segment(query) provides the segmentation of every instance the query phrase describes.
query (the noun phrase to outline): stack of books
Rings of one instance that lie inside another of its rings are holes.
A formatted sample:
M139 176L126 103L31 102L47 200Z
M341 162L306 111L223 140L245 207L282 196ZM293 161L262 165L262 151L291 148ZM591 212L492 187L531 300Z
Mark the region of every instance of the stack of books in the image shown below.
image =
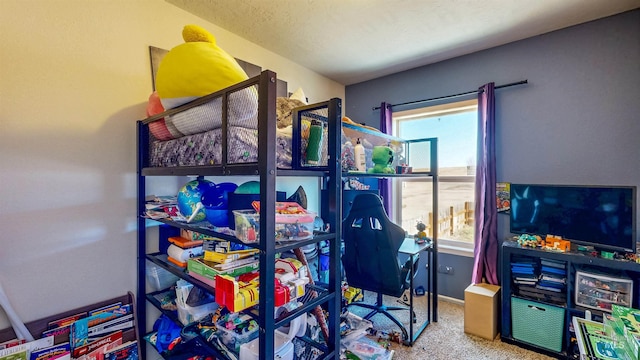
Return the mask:
M537 288L563 294L566 290L566 266L565 262L542 258L540 259L541 265L541 276Z
M190 275L195 278L215 288L215 277L218 275L226 275L236 277L249 272L256 271L259 267L259 261L257 257L259 250L255 249L241 250L236 250L232 251L227 248L223 248L224 243L217 241L210 241L208 240L203 242L204 257L200 257L192 258L187 261L187 268Z
M517 287L516 291L522 286L535 286L537 283L539 275L539 264L532 258L524 256L513 256L511 264L511 272L513 283Z
M46 330L42 332L40 338L29 342L16 339L0 343L0 360L72 360L138 360L138 344L135 340L126 342L126 352L123 346L123 333L134 328L133 304L114 303L47 322Z
M182 237L171 237L167 240L172 244L167 248L168 261L182 268L186 268L188 259L204 255L203 254L203 240L195 240Z
M512 272L513 282L516 289L515 293L522 297L562 306L566 305L566 262L542 258L537 261L532 258L526 259L515 261L515 273L514 270L514 263L512 263Z

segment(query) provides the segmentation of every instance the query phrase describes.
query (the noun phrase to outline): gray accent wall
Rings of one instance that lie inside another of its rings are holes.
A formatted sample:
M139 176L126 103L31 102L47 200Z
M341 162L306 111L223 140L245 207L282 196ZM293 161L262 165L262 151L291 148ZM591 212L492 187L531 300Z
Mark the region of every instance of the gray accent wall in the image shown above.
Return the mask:
M500 85L527 79L529 84L496 90L496 124L497 178L498 182L591 185L640 185L640 9L628 12L430 65L345 87L345 115L355 121L378 127L379 111L372 110L383 101L394 104L439 97L473 90L490 81ZM461 299L471 278L472 258L440 253L439 263L455 267L454 274L439 274L440 294ZM508 216L498 215L499 240L510 238ZM408 109L400 107L393 110Z

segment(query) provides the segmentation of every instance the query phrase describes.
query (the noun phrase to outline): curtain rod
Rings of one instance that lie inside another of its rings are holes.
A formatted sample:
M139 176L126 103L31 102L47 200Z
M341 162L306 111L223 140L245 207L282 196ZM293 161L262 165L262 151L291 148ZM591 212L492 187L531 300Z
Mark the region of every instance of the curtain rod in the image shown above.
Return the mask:
M388 106L392 107L406 105L425 102L429 102L439 100L452 98L459 97L476 93L477 94L480 90L472 90L474 91L469 91L462 93L450 95L443 96L434 98L419 100L396 104L392 104ZM516 82L497 86L495 86L494 89L499 89L519 85L528 84L528 80L524 80ZM382 107L374 107L373 110L378 110Z

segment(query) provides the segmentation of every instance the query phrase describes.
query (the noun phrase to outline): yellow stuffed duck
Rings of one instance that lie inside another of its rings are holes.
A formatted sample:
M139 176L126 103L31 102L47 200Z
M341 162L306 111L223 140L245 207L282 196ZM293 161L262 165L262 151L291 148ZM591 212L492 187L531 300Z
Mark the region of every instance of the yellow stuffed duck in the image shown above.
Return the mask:
M156 76L156 89L161 102L164 109L171 109L198 98L218 91L247 79L247 75L232 56L216 45L215 37L200 26L194 25L188 25L183 28L182 35L185 43L172 48L161 61ZM221 97L210 102L172 116L167 116L165 120L167 127L174 137L198 133L221 127L221 118L222 114ZM229 124L233 126L241 126L247 128L257 128L257 91L253 86L233 93L229 95Z

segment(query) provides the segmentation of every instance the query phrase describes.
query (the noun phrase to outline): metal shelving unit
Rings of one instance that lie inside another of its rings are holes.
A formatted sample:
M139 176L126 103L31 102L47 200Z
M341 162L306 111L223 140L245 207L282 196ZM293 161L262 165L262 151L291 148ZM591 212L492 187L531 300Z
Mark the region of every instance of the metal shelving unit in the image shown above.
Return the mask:
M350 133L350 137L366 137L373 144L391 144L397 147L403 148L403 153L408 164L411 165L411 159L412 147L415 158L428 159L428 164L420 171L404 174L391 174L371 173L349 172L342 172L342 179L353 178L403 179L414 178L430 178L432 181L432 210L433 214L438 214L438 159L437 155L438 147L438 138L427 138L411 140L405 140L396 137L349 125L343 124L344 130L348 126ZM438 283L437 279L438 259L438 234L435 230L432 237L432 243L430 251L430 264L428 269L427 281L431 287L433 299L431 309L430 319L434 322L438 322ZM437 215L432 218L431 229L438 229ZM415 150L417 149L422 150L428 149L428 155Z
M148 333L146 311L148 303L159 308L158 302L146 294L146 262L150 261L159 266L207 291L215 293L215 289L191 277L182 269L168 262L165 255L157 253L147 253L147 227L151 222L192 230L234 242L241 243L236 237L216 232L205 223L190 224L164 220L149 220L144 218L147 178L153 176L183 176L187 175L210 176L249 175L260 176L260 204L274 204L276 200L276 178L280 176L309 176L321 178L322 189L328 190L329 208L322 216L325 221L335 224L329 233L319 233L311 239L291 244L275 244L275 206L260 206L260 218L267 221L260 221L260 241L252 246L259 249L260 301L256 309L245 311L255 317L260 326L259 335L260 342L259 351L261 360L271 358L274 353L274 330L321 304L326 305L329 313L328 323L329 337L324 344L317 345L324 353L323 358L338 358L340 341L339 330L340 300L340 248L341 220L340 158L341 100L334 99L296 109L294 119L319 111L326 115L328 130L328 165L318 168L299 168L295 162L291 171L278 169L276 163L276 109L276 73L264 70L260 75L167 112L137 122L138 142L138 163L137 167L138 193L138 299L147 299L138 302L138 324L140 333ZM222 163L218 165L206 166L171 167L166 168L150 167L149 157L150 147L150 136L149 123L220 97L223 104L227 103L229 94L251 86L258 90L258 144L259 154L257 163L237 164L227 163L226 145L227 141L227 107L222 105L222 142L223 146ZM330 273L328 287L318 290L319 295L282 319L275 320L274 298L275 260L278 253L328 239L330 246ZM213 356L224 359L213 347L209 347ZM143 345L141 358L147 358Z

